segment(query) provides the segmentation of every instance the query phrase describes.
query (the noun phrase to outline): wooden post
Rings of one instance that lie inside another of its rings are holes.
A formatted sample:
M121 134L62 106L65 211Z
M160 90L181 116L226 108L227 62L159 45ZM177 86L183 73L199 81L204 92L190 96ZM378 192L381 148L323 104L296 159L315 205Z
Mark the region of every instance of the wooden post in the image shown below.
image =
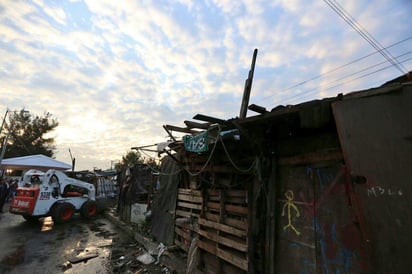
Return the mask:
M245 82L245 84L243 96L241 105L240 114L239 118L242 119L246 118L250 95L252 84L254 72L255 65L258 49L255 49L254 52L252 60L251 68L249 71L248 77Z
M277 175L277 161L276 156L272 156L271 163L272 167L271 170L271 174L267 181L267 198L266 218L265 257L265 270L269 273L275 273L275 269L276 253L276 246L275 248L276 240L276 199L277 193L276 189Z
M256 218L257 214L256 209L257 211L257 202L256 204L257 198L257 193L259 193L260 184L260 180L255 177L252 182L247 184L247 190L248 212L248 230L247 241L248 251L247 255L248 265L248 273L252 274L257 273L257 269L262 267L255 265L256 262L255 257L255 253L257 253L256 249L255 237L257 230L257 222Z

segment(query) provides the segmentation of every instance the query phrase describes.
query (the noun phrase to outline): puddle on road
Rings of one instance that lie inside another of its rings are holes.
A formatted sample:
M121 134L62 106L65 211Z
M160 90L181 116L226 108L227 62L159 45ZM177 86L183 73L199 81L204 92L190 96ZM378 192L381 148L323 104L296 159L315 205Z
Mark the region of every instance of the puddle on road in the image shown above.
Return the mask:
M17 265L24 263L26 254L25 245L21 245L17 247L16 250L11 253L7 255L2 259L1 264L2 267L11 268Z
M53 222L51 217L45 217L42 221L42 225L41 230L42 232L49 231L53 229L54 222Z
M67 224L55 225L50 217L42 218L35 224L26 222L22 222L20 226L13 227L12 235L23 235L21 239L17 242L3 242L7 245L7 249L4 249L0 259L0 273L44 273L39 270L45 267L49 270L55 268L54 272L63 272L67 274L90 273L113 273L112 266L113 250L118 248L124 244L121 240L125 238L122 233L115 232L110 223L99 220L84 221L80 223L72 222ZM118 252L114 251L115 255L121 257L124 252ZM25 237L26 233L33 236ZM24 245L19 242L24 240ZM49 249L43 249L43 247L49 247ZM15 230L19 230L17 234Z
M104 226L107 224L100 222L96 222L90 226L90 230L97 233L95 235L98 237L102 237L106 239L111 238L117 235L117 233L111 232L104 228Z

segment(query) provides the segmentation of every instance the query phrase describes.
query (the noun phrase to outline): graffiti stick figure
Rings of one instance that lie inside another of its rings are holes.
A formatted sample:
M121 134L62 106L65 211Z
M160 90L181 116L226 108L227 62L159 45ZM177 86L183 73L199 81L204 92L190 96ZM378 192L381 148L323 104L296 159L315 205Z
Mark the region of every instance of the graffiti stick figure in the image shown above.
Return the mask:
M287 200L284 205L282 211L282 216L286 215L285 214L285 209L287 206L288 218L288 224L282 228L285 230L288 228L291 228L299 237L300 233L292 224L291 219L291 208L293 208L296 212L296 217L299 217L300 215L299 211L295 204L293 202L294 195L292 191L290 190L288 190L285 194L285 198L286 196Z

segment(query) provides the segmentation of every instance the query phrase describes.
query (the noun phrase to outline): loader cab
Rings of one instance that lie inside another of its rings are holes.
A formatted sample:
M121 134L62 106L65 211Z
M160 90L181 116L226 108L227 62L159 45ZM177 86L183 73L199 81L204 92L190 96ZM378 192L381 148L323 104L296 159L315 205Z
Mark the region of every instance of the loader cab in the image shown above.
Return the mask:
M29 170L23 175L22 180L20 186L27 187L39 187L42 183L45 173L41 171L35 170Z
M32 175L30 179L31 186L32 185L40 185L41 183L40 176L38 175Z

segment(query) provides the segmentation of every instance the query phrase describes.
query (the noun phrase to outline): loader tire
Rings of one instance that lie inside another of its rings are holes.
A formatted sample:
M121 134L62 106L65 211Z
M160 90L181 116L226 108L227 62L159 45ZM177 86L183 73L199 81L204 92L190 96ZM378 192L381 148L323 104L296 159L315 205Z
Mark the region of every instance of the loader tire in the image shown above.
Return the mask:
M57 224L68 222L73 216L75 212L75 209L73 205L69 203L59 203L61 204L57 204L52 213L52 219L54 223L59 223Z
M80 210L81 216L87 219L89 219L95 217L97 214L97 203L94 201L88 200L90 201L87 201L82 205Z

